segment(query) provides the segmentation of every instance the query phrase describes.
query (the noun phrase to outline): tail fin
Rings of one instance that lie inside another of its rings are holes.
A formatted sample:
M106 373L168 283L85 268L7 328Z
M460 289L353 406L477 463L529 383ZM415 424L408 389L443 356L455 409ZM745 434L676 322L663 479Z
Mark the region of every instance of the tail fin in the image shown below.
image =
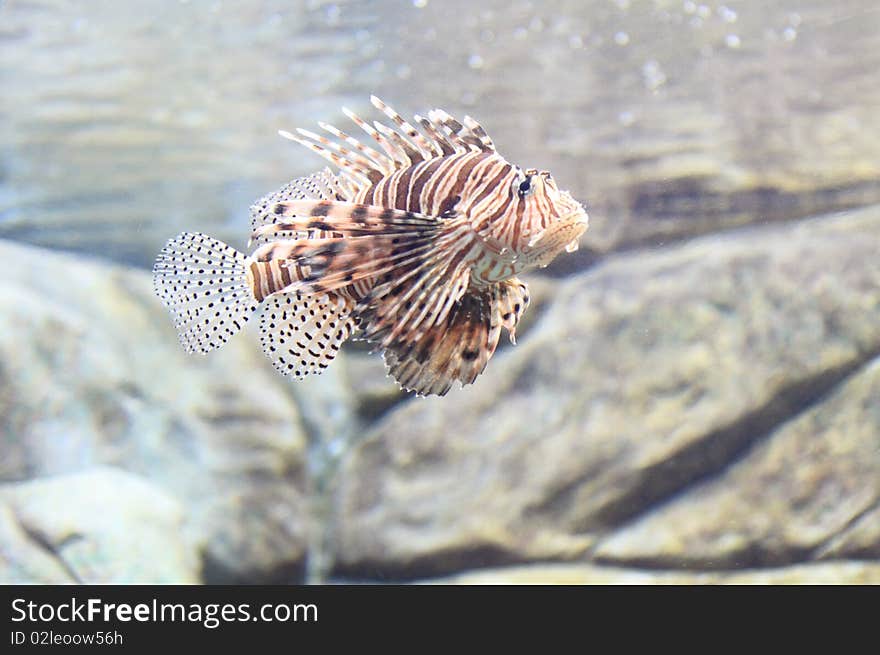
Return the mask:
M244 325L256 309L257 302L248 283L244 254L217 240L202 234L184 232L169 241L159 254L153 268L154 290L172 315L181 343L187 352L207 352L221 346Z

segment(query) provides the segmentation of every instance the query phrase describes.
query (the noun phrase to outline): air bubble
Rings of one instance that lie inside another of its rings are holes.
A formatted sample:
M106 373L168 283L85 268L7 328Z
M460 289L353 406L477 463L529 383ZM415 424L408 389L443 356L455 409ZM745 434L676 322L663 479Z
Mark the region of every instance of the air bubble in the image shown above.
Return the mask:
M730 8L726 6L722 5L719 9L719 13L723 21L729 23L735 23L738 17L737 12Z
M666 75L665 74L660 67L659 63L655 60L649 60L642 66L642 73L645 85L650 91L655 91L667 81Z

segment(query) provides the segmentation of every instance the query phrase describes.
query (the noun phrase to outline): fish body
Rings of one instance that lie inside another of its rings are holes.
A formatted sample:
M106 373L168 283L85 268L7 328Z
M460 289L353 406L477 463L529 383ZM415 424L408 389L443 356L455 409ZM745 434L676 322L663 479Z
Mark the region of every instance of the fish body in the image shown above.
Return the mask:
M501 157L483 127L467 116L462 123L438 109L415 118L416 128L375 96L372 103L392 121L394 129L375 121L372 126L348 110L343 111L378 145L379 151L328 124L319 124L333 139L304 130L280 133L325 158L336 167L294 180L251 206L252 253L248 256L206 235L185 232L168 242L155 261L154 290L170 310L184 347L190 352L207 352L221 345L258 311L262 348L278 371L296 377L322 372L349 337L365 339L383 352L389 371L403 388L421 395L444 395L455 381L469 385L483 371L497 346L503 326L514 343L516 326L529 302L528 287L516 276L532 268L545 266L564 250L572 253L588 224L587 212L544 171L524 170Z

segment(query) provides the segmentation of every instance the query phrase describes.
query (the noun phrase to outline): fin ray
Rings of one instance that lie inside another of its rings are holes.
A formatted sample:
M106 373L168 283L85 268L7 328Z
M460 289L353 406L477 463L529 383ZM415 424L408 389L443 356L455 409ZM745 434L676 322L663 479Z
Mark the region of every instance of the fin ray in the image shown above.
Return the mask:
M525 284L514 278L480 290L468 289L444 319L433 326L416 342L397 341L387 345L383 353L388 371L403 388L419 395L445 395L457 380L461 385L472 384L483 371L497 348L501 327L506 327L513 339L516 324L528 305L528 290Z
M262 227L278 223L281 217L273 213L273 208L279 203L296 200L310 200L333 201L341 197L346 198L352 197L350 190L346 189L339 178L328 167L318 172L292 180L277 190L266 195L252 204L250 210L252 241L262 244L274 239L295 238L306 235L286 234L279 230L270 231L254 236Z

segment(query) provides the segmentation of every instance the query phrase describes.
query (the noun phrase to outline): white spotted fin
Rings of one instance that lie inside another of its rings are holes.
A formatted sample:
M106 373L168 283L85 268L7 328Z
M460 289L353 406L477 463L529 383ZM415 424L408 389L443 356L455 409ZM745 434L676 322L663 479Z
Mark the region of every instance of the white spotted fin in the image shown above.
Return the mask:
M259 306L261 310L258 326L263 351L279 372L297 377L321 373L334 359L343 342L349 338L355 328L355 320L351 315L353 301L339 294L311 294L279 288L279 280L298 283L299 268L281 268L260 262L215 239L199 233L183 233L169 241L159 254L153 269L154 290L171 313L182 345L187 352L206 353L225 344L231 336L240 331ZM264 300L260 306L255 291Z
M217 240L200 233L184 233L168 241L158 256L153 269L154 290L171 314L181 342L186 351L206 353L226 343L227 339L240 330L256 309L257 303L248 281L246 270L247 259L244 254Z
M280 373L298 378L311 374L320 374L333 361L341 346L351 335L355 327L355 321L350 315L353 302L336 294L307 295L295 291L274 294L263 303L259 323L261 344L265 354Z

